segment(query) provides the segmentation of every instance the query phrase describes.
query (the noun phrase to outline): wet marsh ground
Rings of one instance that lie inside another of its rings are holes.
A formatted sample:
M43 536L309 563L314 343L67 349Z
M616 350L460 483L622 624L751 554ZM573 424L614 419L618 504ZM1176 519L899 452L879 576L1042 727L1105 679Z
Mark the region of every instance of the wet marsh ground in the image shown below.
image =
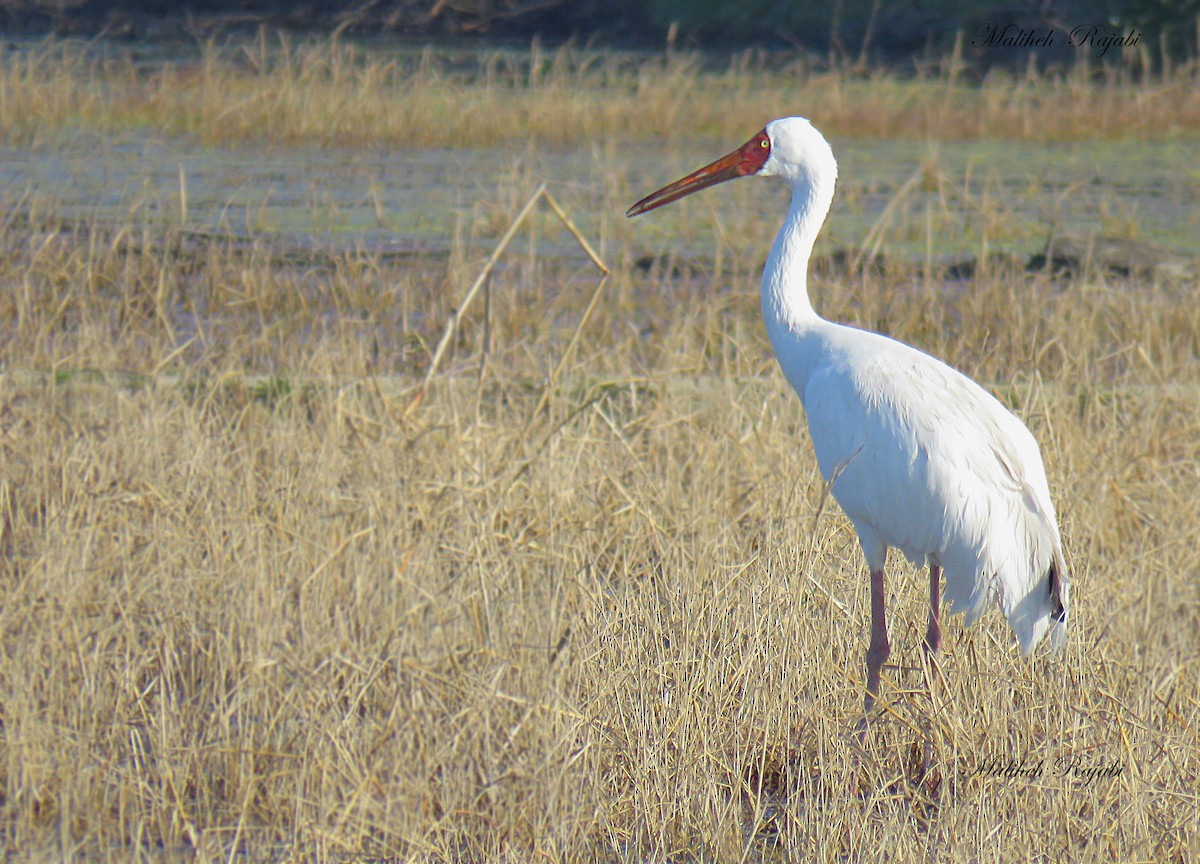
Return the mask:
M9 47L1 58L0 437L0 846L10 858L111 860L748 861L1189 861L1200 855L1200 600L1194 551L1200 543L1200 317L1194 277L1027 272L1021 263L1054 231L1111 234L1196 252L1196 98L1188 76L1138 84L1130 73L961 82L937 70L922 81L791 69L788 89L744 58L716 71L684 55L646 70L618 56L563 51L534 58L394 58L344 45L264 40L206 48L177 64L67 43ZM1013 406L1040 439L1074 574L1072 639L1063 656L1023 658L997 612L966 632L950 618L941 680L922 665L923 579L900 560L890 567L893 653L878 726L860 772L850 733L860 717L868 587L853 530L824 496L799 405L775 368L758 315L757 275L786 200L763 183L735 183L631 223L622 214L632 200L737 145L776 114L809 113L841 158L839 196L817 252L886 253L880 267L824 263L813 281L814 303L827 317L890 333L962 368ZM543 180L613 272L576 346L569 346L599 275L549 211L536 210L463 320L425 399L413 399L446 319L521 206ZM931 735L935 770L916 779L913 753ZM722 114L698 96L715 91L747 96ZM983 260L971 279L951 278L946 262Z

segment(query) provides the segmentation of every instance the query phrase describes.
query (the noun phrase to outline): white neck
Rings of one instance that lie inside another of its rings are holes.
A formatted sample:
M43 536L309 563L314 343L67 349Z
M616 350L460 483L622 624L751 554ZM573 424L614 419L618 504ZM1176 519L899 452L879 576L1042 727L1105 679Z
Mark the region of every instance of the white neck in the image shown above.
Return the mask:
M806 384L815 348L810 337L827 324L813 309L807 291L807 273L813 245L831 205L834 192L834 179L806 174L788 179L793 191L790 209L770 251L762 276L762 308L765 324L776 354L785 373L793 385L801 388Z

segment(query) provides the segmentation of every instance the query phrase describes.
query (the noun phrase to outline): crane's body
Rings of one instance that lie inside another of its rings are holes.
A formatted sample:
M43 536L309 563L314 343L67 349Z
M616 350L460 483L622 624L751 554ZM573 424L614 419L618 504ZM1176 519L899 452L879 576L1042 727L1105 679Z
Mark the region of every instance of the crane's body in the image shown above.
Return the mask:
M803 334L787 331L771 334L783 371L802 398L819 467L834 496L855 527L870 570L883 570L887 548L897 549L915 564L942 567L951 611L965 611L971 624L996 595L1025 652L1031 650L1051 626L1049 572L1062 552L1043 466L1033 436L1001 403L958 372L908 346L885 337L826 322ZM813 351L822 354L821 363L808 363L804 357ZM1041 593L1045 602L1022 602Z
M806 119L776 120L735 152L645 198L628 211L632 216L725 180L748 175L782 177L792 188L791 206L769 255L762 278L762 309L767 330L782 371L803 402L819 467L834 496L855 527L872 576L872 639L867 655L866 707L869 713L878 691L879 672L890 651L884 615L883 574L888 548L896 548L915 564L930 566L930 614L925 647L934 652L940 646L940 572L946 573L946 595L953 611L965 611L971 624L995 597L1027 654L1049 631L1056 647L1065 641L1068 600L1068 579L1054 510L1038 446L1030 431L991 394L942 362L890 337L823 320L812 308L807 291L807 269L812 247L832 202L838 167L827 142Z

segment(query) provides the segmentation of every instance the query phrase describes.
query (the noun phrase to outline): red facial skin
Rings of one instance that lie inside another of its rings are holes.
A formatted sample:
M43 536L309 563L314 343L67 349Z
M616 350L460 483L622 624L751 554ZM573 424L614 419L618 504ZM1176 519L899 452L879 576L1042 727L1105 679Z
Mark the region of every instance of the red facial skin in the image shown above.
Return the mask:
M672 202L698 191L729 180L757 173L763 167L771 152L770 140L764 129L732 153L647 196L629 208L626 215L632 217Z

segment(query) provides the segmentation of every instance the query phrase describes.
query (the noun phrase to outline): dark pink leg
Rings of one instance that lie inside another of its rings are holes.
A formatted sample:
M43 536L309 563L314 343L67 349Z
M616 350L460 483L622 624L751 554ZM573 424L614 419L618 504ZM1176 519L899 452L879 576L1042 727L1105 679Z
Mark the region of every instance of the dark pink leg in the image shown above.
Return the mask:
M928 627L924 645L925 651L929 654L935 654L939 651L942 639L939 621L940 607L940 569L938 565L931 564L929 568L930 580L930 611Z
M930 610L928 627L924 644L924 650L936 677L937 668L934 659L940 648L942 639L939 621L940 607L940 566L931 563L929 568L930 582ZM933 763L933 746L931 721L927 719L925 725L925 736L920 777L924 778L928 775ZM929 678L931 709L933 711L933 679Z
M871 573L871 597L872 629L870 645L866 654L867 676L867 691L864 701L864 710L867 715L871 714L878 695L881 670L890 653L890 645L888 639L885 615L884 584L884 571L880 569Z

